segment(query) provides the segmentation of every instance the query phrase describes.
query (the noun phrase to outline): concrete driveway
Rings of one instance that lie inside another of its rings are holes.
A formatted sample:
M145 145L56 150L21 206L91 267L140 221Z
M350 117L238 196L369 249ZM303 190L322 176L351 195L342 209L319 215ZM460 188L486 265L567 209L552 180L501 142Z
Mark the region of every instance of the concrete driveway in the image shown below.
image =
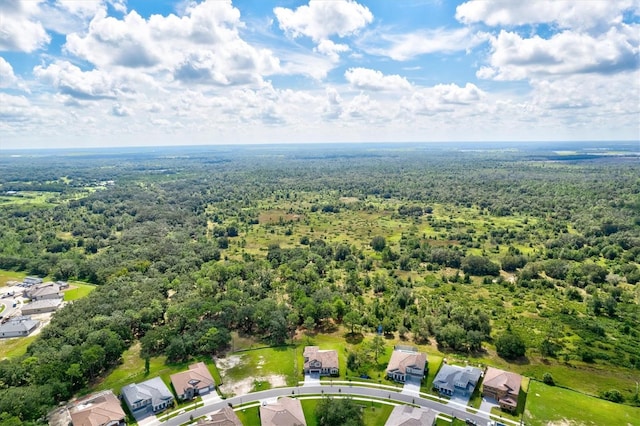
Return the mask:
M319 373L308 373L306 374L305 375L304 382L304 386L318 386L321 384L320 381L320 377Z
M483 397L482 400L479 410L484 413L487 413L486 417L489 418L488 413L490 413L492 408L497 407L499 407L498 403L495 399Z
M404 385L403 389L401 393L403 394L412 395L419 395L420 391L421 384L420 380L412 377L408 377Z
M470 394L468 395L454 394L450 399L447 405L460 405L464 406L468 405L471 396Z

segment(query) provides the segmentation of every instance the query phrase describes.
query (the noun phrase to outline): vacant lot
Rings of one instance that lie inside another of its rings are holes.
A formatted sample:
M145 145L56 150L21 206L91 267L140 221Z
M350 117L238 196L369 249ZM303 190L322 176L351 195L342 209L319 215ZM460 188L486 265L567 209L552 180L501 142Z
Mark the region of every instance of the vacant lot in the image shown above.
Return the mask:
M533 426L555 424L599 426L600 425L640 425L640 408L617 404L566 389L547 385L537 381L530 382L524 419L526 424Z

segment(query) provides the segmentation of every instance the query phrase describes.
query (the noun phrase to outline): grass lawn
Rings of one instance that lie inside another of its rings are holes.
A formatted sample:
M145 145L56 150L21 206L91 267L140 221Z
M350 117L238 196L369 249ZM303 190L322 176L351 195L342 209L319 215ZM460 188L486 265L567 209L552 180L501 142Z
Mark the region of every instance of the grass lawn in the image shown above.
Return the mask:
M85 297L93 291L97 286L78 282L72 282L69 289L63 292L64 294L64 301L72 301L80 299Z
M293 346L282 346L247 350L239 352L235 352L229 355L242 357L242 362L227 371L226 374L230 379L237 380L243 379L247 377L253 377L257 374L264 375L275 374L284 376L288 386L294 386L302 377L299 371L303 367L297 363L297 353L300 349Z
M384 426L392 411L395 406L375 402L363 401L355 401L355 403L361 406L363 411L363 420L365 426ZM301 401L307 426L316 426L317 422L315 416L315 408L322 399L305 399Z
M524 419L526 424L534 426L539 425L546 425L552 422L559 422L567 420L583 425L640 425L640 408L622 405L603 400L566 389L553 386L549 386L537 381L530 382Z
M140 348L139 343L137 343L125 351L122 357L122 363L107 375L103 380L91 387L90 391L113 389L116 394L120 392L121 388L131 383L138 383L157 376L160 376L167 385L171 388L170 375L182 371L187 370L189 365L195 362L201 361L205 362L217 383L220 383L220 378L216 368L212 361L205 359L196 359L183 363L166 365L166 357L154 357L150 359L149 374L145 374L144 368L145 364L144 360L139 356Z
M8 281L16 281L21 282L26 275L24 272L17 272L13 271L3 270L0 269L0 286L5 286Z
M421 387L421 391L427 393L432 390L432 384L435 377L442 364L443 357L437 355L429 354L427 355L428 367L428 373L426 378L423 382Z
M0 340L0 360L6 358L13 358L18 357L26 353L27 347L35 340L37 336L33 335L34 336L22 337L18 338L4 339Z
M244 426L261 426L261 422L259 416L259 407L253 407L235 411Z

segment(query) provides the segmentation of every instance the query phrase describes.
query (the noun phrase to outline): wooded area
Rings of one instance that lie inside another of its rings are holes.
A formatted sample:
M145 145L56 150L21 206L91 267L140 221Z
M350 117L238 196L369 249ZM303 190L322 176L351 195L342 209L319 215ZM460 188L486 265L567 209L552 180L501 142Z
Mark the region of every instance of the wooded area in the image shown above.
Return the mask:
M196 355L215 355L227 350L234 330L276 345L287 343L300 330L330 331L342 326L352 334L381 331L412 342L433 344L434 350L488 360L498 356L517 364L541 365L550 361L587 378L592 368L603 368L629 378L616 388L625 404L640 405L633 379L640 375L640 268L640 172L637 157L618 155L557 155L548 147L510 149L464 149L433 145L339 145L331 146L214 147L82 152L0 157L0 269L63 280L79 280L100 285L94 292L59 311L23 356L0 361L0 413L7 419L36 423L53 405L88 387L118 363L123 351L140 340L142 358L165 354L169 361L182 361ZM607 398L611 387L602 385L597 394ZM367 364L353 353L352 366Z

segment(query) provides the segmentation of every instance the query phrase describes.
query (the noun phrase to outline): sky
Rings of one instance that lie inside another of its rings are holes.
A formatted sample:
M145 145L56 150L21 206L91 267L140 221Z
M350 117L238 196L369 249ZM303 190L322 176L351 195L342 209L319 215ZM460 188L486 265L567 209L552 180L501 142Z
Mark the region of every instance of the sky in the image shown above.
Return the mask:
M357 142L640 140L640 0L483 0L479 1L421 0L236 0L0 0L0 149L266 143Z

